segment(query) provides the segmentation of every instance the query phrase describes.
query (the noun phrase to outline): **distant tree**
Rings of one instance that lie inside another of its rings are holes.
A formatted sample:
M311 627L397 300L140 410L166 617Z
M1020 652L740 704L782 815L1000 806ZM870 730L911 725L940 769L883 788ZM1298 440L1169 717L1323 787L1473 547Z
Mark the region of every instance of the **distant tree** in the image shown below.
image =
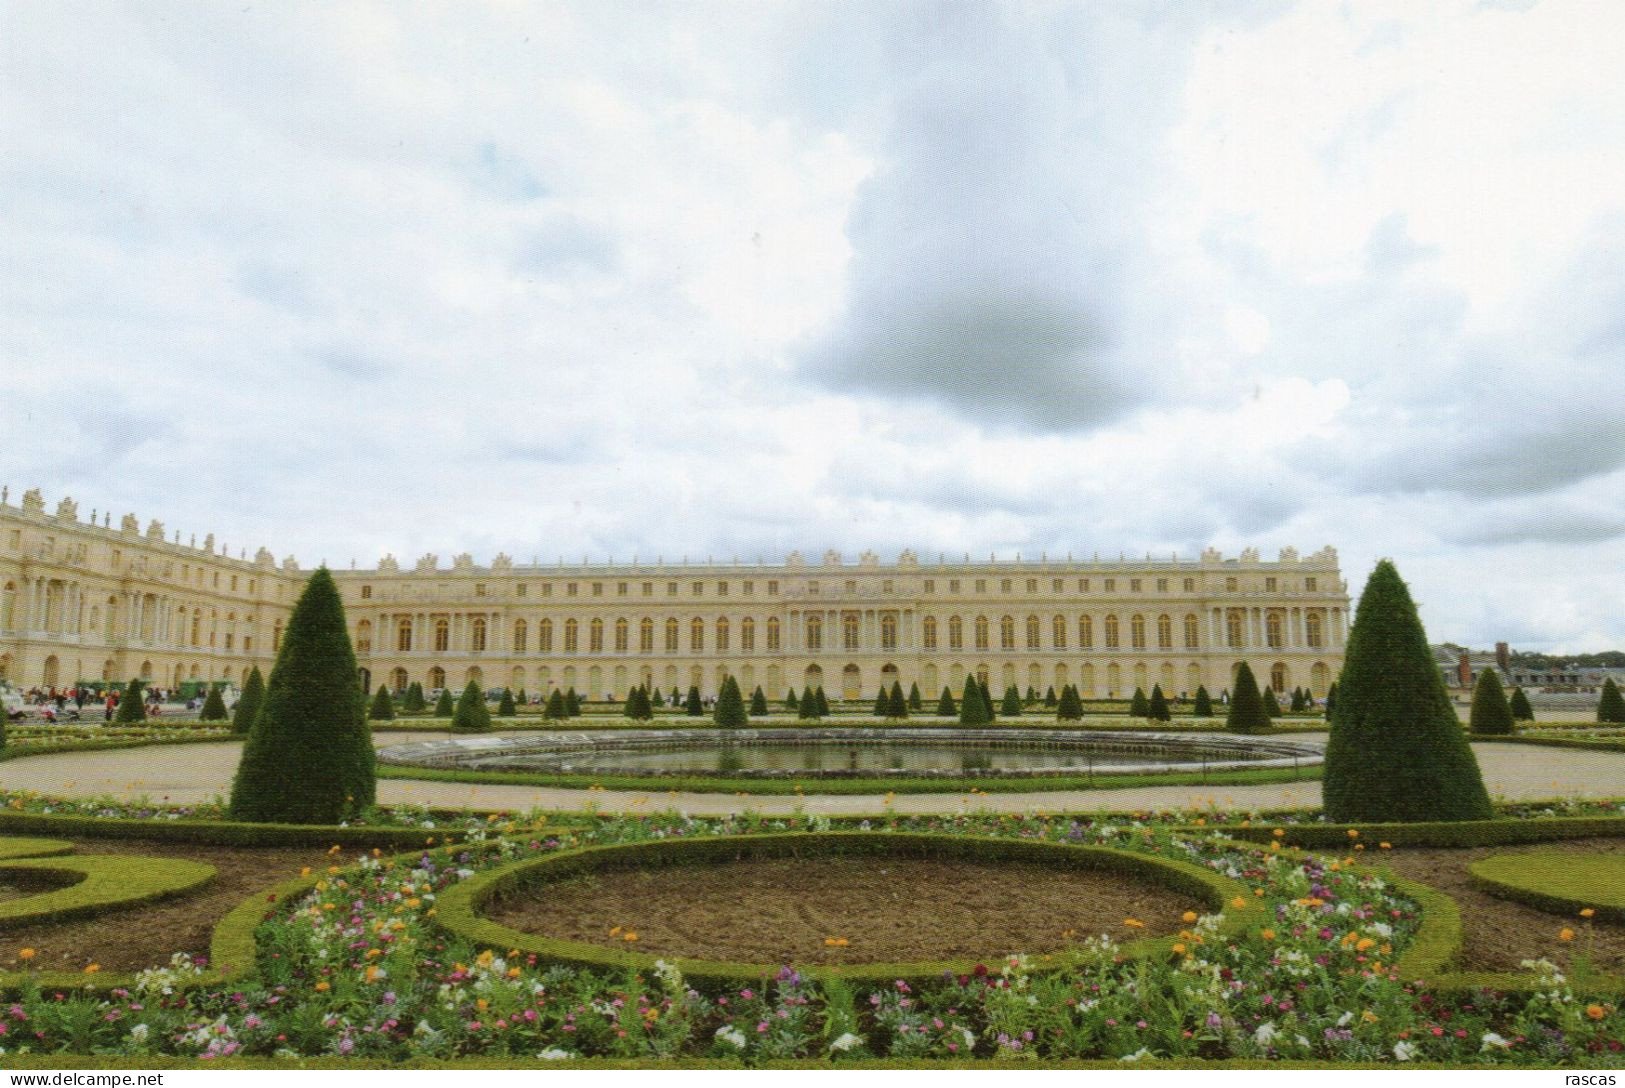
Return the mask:
M785 705L788 710L799 710L799 699L794 689L790 687L785 700Z
M699 688L695 685L691 685L684 705L686 715L690 717L704 717L704 707Z
M750 716L755 717L768 715L769 711L768 703L762 688L758 684L752 694L750 704Z
M625 711L625 715L628 719L638 721L647 721L653 719L653 709L650 697L642 685L637 685L629 694Z
M1597 709L1597 722L1602 723L1625 723L1625 701L1612 678L1606 678Z
M1193 716L1201 718L1210 718L1214 715L1212 700L1205 686L1199 685L1195 695L1193 707Z
M1288 708L1290 712L1295 713L1303 711L1303 696L1300 688L1294 687L1291 693Z
M256 665L251 671L233 713L233 732L238 735L247 735L251 730L254 719L264 698L265 682L259 669Z
M562 689L554 688L550 695L544 708L543 716L545 720L562 721L569 717L568 705Z
M509 688L504 688L498 707L497 717L514 717L517 713L517 709L515 697Z
M574 718L582 715L582 700L572 685L565 691L565 703L568 715Z
M1328 688L1324 710L1324 716L1329 722L1332 718L1338 689L1338 684L1334 681Z
M420 712L428 709L421 682L413 681L407 687L402 704L403 711L410 712Z
M830 706L823 687L821 685L816 689L814 694L817 702L818 713L820 718L829 716L830 712Z
M959 720L961 725L982 725L992 720L987 708L983 701L982 688L973 676L967 676L959 707Z
M883 684L879 689L873 709L873 715L878 718L885 718L890 717L890 700L888 691Z
M1028 704L1032 704L1037 702L1039 697L1034 687L1029 684L1023 701Z
M488 732L492 727L492 718L483 693L477 681L471 679L460 696L453 713L451 728L453 732Z
M1077 721L1082 719L1084 715L1081 699L1076 688L1070 685L1064 685L1062 693L1057 702L1057 720L1064 721Z
M1262 696L1262 702L1266 713L1272 721L1281 716L1281 708L1271 687L1266 686Z
M1534 713L1527 697L1520 687L1515 687L1509 702L1509 707L1515 720L1534 721Z
M1019 718L1023 711L1021 695L1016 685L1010 684L1006 690L1000 712L1003 716Z
M228 715L221 692L218 688L211 686L200 711L199 721L227 721Z
M991 696L989 687L986 681L978 681L978 689L982 704L982 710L984 717L984 722L991 722L995 720L997 713L996 705Z
M1058 707L1058 699L1054 687L1051 686L1047 688L1043 701L1046 708L1052 709Z
M1150 712L1150 706L1149 701L1142 688L1136 687L1130 704L1129 715L1136 718L1149 718Z
M1171 721L1171 711L1167 700L1159 684L1154 687L1148 703L1148 719L1165 722Z
M951 717L956 716L958 712L951 690L948 686L944 686L936 708L936 716Z
M922 696L917 682L911 682L911 686L907 698L907 709L913 712L919 712L923 710Z
M665 706L665 701L658 686L655 687L650 695L650 703L653 708L659 708Z
M373 721L390 721L395 719L394 707L387 686L381 684L372 701L367 718Z
M1229 704L1227 727L1230 731L1241 733L1263 733L1270 729L1270 720L1261 695L1249 665L1244 660L1238 668Z
M1495 669L1487 668L1480 672L1474 691L1469 718L1469 729L1473 734L1486 736L1513 735L1516 731L1513 712L1506 698Z
M722 728L741 728L748 725L748 718L740 687L734 676L730 675L724 679L713 709L713 723Z
M818 699L809 685L805 687L797 704L798 718L804 720L816 720L820 718Z
M907 719L909 715L909 709L906 698L903 693L899 681L894 681L890 694L889 705L889 713L892 718L899 719Z
M143 693L143 681L138 678L130 681L120 699L114 720L120 724L146 721Z
M438 718L442 717L449 718L453 715L454 709L453 699L449 688L443 688L434 708L433 716Z

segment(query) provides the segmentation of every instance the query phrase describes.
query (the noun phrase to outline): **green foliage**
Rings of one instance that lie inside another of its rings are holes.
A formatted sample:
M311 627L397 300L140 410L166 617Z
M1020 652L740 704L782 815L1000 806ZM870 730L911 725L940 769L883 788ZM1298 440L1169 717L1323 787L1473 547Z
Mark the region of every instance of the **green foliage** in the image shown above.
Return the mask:
M741 728L748 725L748 718L741 690L737 680L731 675L725 678L713 709L713 721L719 728Z
M497 717L513 717L518 713L515 698L510 689L505 688L500 698L497 713Z
M814 694L816 699L818 714L820 718L829 716L830 712L829 703L825 693L824 688L820 685L816 690Z
M410 712L422 711L427 709L427 704L421 682L413 681L408 686L403 702L403 710Z
M1495 669L1486 668L1480 672L1475 688L1469 718L1469 730L1478 735L1513 735L1516 731L1514 717Z
M119 702L114 720L120 724L147 721L144 705L143 681L138 678L130 681Z
M1019 717L1023 711L1021 695L1017 687L1013 684L1008 686L1004 695L1000 713L1008 717Z
M256 666L251 669L238 702L233 712L233 733L246 736L250 731L254 720L264 699L265 687L265 680L259 668ZM421 689L418 695L421 702Z
M796 705L799 720L817 720L820 716L818 699L809 685L804 688L803 692Z
M365 694L361 689L339 592L330 573L322 566L311 577L292 612L266 688L264 700L244 747L232 790L230 812L234 819L279 823L336 824L348 814L373 806L375 799L375 756L365 716Z
M754 717L765 716L770 712L763 688L758 684L752 694L750 704L750 716Z
M200 888L215 878L215 866L183 859L122 854L105 855L41 857L0 862L0 881L9 876L53 880L67 884L0 901L0 929L52 923L103 914L182 894Z
M889 691L882 685L879 689L873 709L873 715L878 718L887 718L891 716Z
M786 708L790 710L799 710L799 699L794 689L790 688L787 693L785 700L784 700Z
M1281 708L1271 687L1266 686L1262 696L1262 704L1268 718L1273 721L1281 716Z
M211 685L200 712L199 721L225 721L229 716L220 689Z
M626 715L629 719L643 721L653 720L654 710L651 698L647 690L640 685L635 687L629 695L626 711Z
M991 696L988 684L984 681L977 683L984 716L984 721L989 723L995 720L997 712L996 705Z
M1268 714L1249 665L1244 660L1239 666L1229 704L1226 728L1233 732L1251 734L1267 732L1270 727Z
M900 682L895 680L890 693L889 706L889 716L896 719L907 719L909 715L909 709L907 701L901 689Z
M1534 713L1527 697L1520 687L1515 687L1509 702L1509 708L1515 720L1528 721L1534 721Z
M923 709L922 696L917 682L911 682L911 686L907 698L907 709L913 712L919 712Z
M470 680L458 700L452 719L451 727L454 732L486 732L492 729L492 718L483 693L476 681Z
M1550 851L1494 855L1469 864L1469 870L1473 883L1497 896L1523 902L1540 909L1575 917L1581 909L1591 909L1599 922L1625 922L1625 855L1595 854Z
M516 706L521 706L528 705L528 696L526 691L523 687L514 695Z
M1148 719L1166 722L1171 721L1171 711L1167 700L1159 684L1154 687L1148 703Z
M581 699L572 686L566 690L564 698L567 715L571 717L578 717L582 715Z
M543 716L545 720L559 721L566 719L569 715L565 697L562 689L554 688L550 695L544 708Z
M1053 709L1058 706L1058 699L1054 687L1051 686L1047 688L1043 701L1046 708Z
M1072 685L1064 685L1057 703L1057 720L1064 721L1074 721L1081 720L1084 715L1084 710L1078 689Z
M697 685L691 685L686 698L684 705L686 715L690 717L704 717L704 711L703 702Z
M394 720L395 716L393 703L386 685L380 685L372 701L368 714L369 720L378 721L387 721Z
M650 697L651 707L658 708L663 707L665 703L659 688L655 687Z
M1212 718L1214 713L1211 697L1204 685L1199 685L1194 698L1193 715L1200 718Z
M448 718L452 716L454 709L454 701L449 688L443 688L434 708L433 715L438 718Z
M1129 709L1129 716L1139 718L1150 718L1150 703L1143 689L1136 687Z
M1333 715L1338 688L1338 684L1334 681L1328 689L1324 711L1325 719L1330 721Z
M935 712L937 716L946 717L952 717L957 715L958 711L950 688L945 685L940 696Z
M1290 696L1289 710L1294 713L1304 711L1303 696L1302 689L1295 686Z
M1612 679L1605 680L1597 710L1597 722L1602 723L1625 723L1625 700Z
M982 725L991 721L992 717L988 707L983 701L982 689L973 676L967 675L959 707L959 722L963 725Z
M1348 639L1326 753L1323 785L1324 811L1330 820L1446 821L1488 819L1493 811L1476 761L1450 701L1409 591L1390 560L1379 561L1363 592Z

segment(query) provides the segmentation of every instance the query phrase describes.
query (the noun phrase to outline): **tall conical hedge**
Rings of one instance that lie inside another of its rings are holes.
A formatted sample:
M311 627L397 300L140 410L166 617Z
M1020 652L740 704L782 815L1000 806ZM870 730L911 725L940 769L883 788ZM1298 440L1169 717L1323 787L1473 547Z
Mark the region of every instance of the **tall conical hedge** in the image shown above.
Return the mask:
M246 736L250 732L255 717L263 700L265 689L265 681L260 669L256 666L251 669L237 704L233 710L233 733Z
M1076 688L1069 684L1063 686L1062 692L1057 702L1057 721L1078 721L1084 717L1081 698Z
M511 690L505 687L499 701L497 717L515 717L517 709L515 698Z
M380 685L368 711L368 719L372 721L389 721L395 718L393 703L386 685Z
M544 720L561 721L569 717L566 700L562 689L554 687L545 705L543 714Z
M517 706L523 706L528 705L529 700L525 688L521 687L514 697Z
M740 687L736 679L730 675L724 679L713 709L713 723L719 727L726 728L741 728L748 725L748 718Z
M914 712L919 712L923 710L922 696L917 682L911 682L911 686L908 693L907 700L907 709Z
M1326 752L1322 787L1325 815L1334 822L1387 821L1447 821L1489 819L1494 813L1475 758L1454 711L1409 591L1390 560L1379 561L1363 592L1347 642Z
M882 685L879 689L873 709L873 715L878 718L886 718L891 716L889 691Z
M1199 685L1193 701L1193 716L1201 718L1211 718L1214 713L1211 697L1205 686Z
M1148 702L1148 716L1152 721L1171 722L1171 710L1167 700L1159 684L1155 684Z
M788 690L784 703L787 710L799 710L799 699L793 687Z
M1281 716L1281 708L1272 687L1266 686L1262 696L1262 703L1267 716L1272 721Z
M1023 711L1022 698L1018 688L1012 684L1007 687L1000 710L1001 715L1008 717L1020 717Z
M821 685L814 691L819 718L830 716L830 708L828 700L823 687Z
M900 682L894 681L890 694L889 705L889 713L891 717L898 719L906 719L910 716L907 700L901 689Z
M1534 713L1527 697L1520 687L1515 687L1509 701L1509 708L1515 720L1524 721L1534 721Z
M1239 666L1229 704L1227 727L1231 731L1241 733L1266 733L1270 727L1269 718L1250 666L1244 660Z
M704 717L704 712L703 702L697 685L691 685L684 704L686 715L690 717Z
M114 720L119 723L142 722L146 720L143 691L143 681L138 678L131 680L120 699Z
M1516 730L1513 714L1495 670L1487 668L1482 670L1476 683L1469 718L1469 730L1476 735L1512 735Z
M1047 709L1055 709L1058 705L1058 698L1053 686L1049 686L1047 689L1043 699L1044 705Z
M486 732L492 728L492 718L483 693L476 681L470 680L459 698L452 717L451 729L456 732Z
M936 716L952 717L957 715L958 711L950 688L945 685L943 689L936 708Z
M366 695L361 687L339 592L330 572L323 566L312 575L292 612L256 718L244 747L233 785L229 811L232 819L295 824L332 824L375 803L375 755L365 716Z
M983 701L982 691L974 676L967 676L959 707L959 722L963 725L978 725L985 724L992 720L988 707Z
M410 712L426 711L427 705L421 682L413 681L408 686L403 702L403 710Z
M997 707L991 696L988 684L984 681L978 683L978 689L981 700L982 711L984 716L984 722L991 723L997 718Z
M660 708L665 705L665 701L658 686L656 686L653 690L650 696L650 703L653 708Z
M454 711L454 701L449 688L443 688L436 702L433 712L434 717L450 718Z
M211 685L199 714L199 721L225 721L229 717L220 689Z
M577 717L582 715L582 700L572 685L566 690L564 698L568 717Z
M1602 723L1625 723L1625 700L1612 679L1608 678L1604 683L1597 710L1597 722Z
M627 719L637 721L644 721L651 720L653 716L653 710L649 696L642 686L633 686L627 697L624 712Z
M799 719L806 720L816 720L820 717L818 700L811 687L806 685L796 705Z
M750 705L750 717L766 716L770 712L764 691L758 684L752 693Z
M1129 716L1139 718L1148 718L1150 713L1150 706L1148 698L1142 688L1136 687L1130 705Z

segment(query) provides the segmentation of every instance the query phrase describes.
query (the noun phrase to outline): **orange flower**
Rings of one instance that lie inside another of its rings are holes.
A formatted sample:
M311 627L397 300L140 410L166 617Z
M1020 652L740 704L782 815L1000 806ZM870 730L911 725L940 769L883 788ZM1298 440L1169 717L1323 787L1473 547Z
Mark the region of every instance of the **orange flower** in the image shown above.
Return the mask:
M1601 1020L1607 1015L1607 1011L1603 1006L1596 1004L1589 1004L1585 1010L1588 1017L1594 1020Z
M99 972L101 968L98 963L91 963L84 968L84 973L91 974Z
M1349 828L1346 833L1349 838L1352 839L1358 838L1360 833L1357 829Z
M1265 928L1260 930L1260 937L1267 941L1271 941L1275 939L1276 935L1275 931L1269 928Z
M1197 921L1198 916L1196 912L1192 911L1185 911L1182 916L1182 921L1189 923Z
M1575 935L1574 930L1568 927L1564 927L1560 931L1558 935L1559 940L1565 942L1572 941Z
M1186 945L1182 943L1176 943L1171 946L1172 951L1177 954L1184 954L1186 951Z
M1391 849L1391 844L1388 842L1379 842L1379 848L1385 850Z
M1580 910L1579 916L1583 918L1589 919L1593 917L1595 913L1594 908L1588 907Z
M1239 909L1245 906L1246 902L1245 898L1239 895L1233 898L1230 905L1234 908Z
M1144 928L1145 924L1141 921L1133 918L1125 918L1122 924L1127 927L1138 928Z
M18 953L18 957L23 960L29 960L35 957L36 950L30 947L21 949Z
M1278 838L1283 837L1285 833L1283 829L1279 828L1275 828L1272 833L1274 837Z
M316 983L314 988L318 992L326 992L331 989L330 983L324 980Z
M639 939L637 932L628 932L624 934L622 939L627 942L637 942Z

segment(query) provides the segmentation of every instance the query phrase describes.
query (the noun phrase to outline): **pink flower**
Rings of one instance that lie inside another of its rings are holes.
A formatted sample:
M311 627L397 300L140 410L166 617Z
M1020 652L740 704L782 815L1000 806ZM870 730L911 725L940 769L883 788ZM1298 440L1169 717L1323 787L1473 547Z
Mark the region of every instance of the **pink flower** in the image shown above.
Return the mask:
M769 1025L766 1021L758 1022L756 1029L757 1033L764 1033L768 1031Z

